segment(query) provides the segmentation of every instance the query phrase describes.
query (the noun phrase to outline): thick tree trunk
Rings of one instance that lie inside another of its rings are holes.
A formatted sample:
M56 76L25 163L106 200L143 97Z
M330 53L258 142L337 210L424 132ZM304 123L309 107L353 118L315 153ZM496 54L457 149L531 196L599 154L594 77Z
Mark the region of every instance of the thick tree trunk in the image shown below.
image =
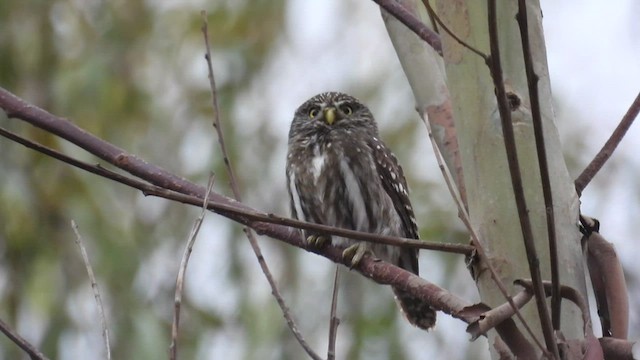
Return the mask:
M383 13L386 25L417 100L418 108L428 119L447 165L457 181L464 175L462 194L468 208L471 223L491 263L512 295L518 290L512 285L514 280L531 277L511 181L494 87L489 68L482 57L464 47L440 28L446 73L442 71L442 59L416 36ZM539 1L527 1L529 30L535 72L539 77L538 89L554 206L560 282L577 290L587 299L578 221L579 200L565 163L554 119ZM497 6L499 43L506 90L522 101L511 113L523 181L524 191L543 280L551 280L546 215L532 122L521 40L516 17L518 3L514 0L499 0ZM490 55L487 1L463 1L439 1L436 11L443 22L460 38L485 54ZM493 307L505 302L505 298L497 288L484 264L479 264L475 270L477 285L483 302ZM581 312L572 303L562 301L561 331L568 340L584 338ZM540 342L544 344L537 307L533 301L521 311ZM453 110L455 146L459 146L459 160L455 160L458 149L452 148L449 126L440 114L448 108ZM419 15L426 24L431 24L419 1L400 1L406 8ZM494 343L495 334L490 334L490 344ZM462 171L456 169L459 161Z

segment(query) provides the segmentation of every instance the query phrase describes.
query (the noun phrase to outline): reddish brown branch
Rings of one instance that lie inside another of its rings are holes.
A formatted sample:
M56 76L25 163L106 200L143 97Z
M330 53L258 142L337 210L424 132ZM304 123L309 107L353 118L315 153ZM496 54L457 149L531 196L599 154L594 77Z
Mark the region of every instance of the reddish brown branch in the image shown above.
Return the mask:
M639 92L635 99L610 137L598 153L590 163L575 180L575 185L577 193L581 195L583 190L590 182L613 153L636 118L640 112L640 94Z
M593 286L602 328L603 336L609 336L620 339L626 339L628 334L629 318L629 307L628 294L623 270L614 248L612 244L607 241L597 232L592 232L587 239L587 263Z
M123 183L140 189L145 193L172 199L197 206L201 206L206 190L201 187L127 153L123 150L85 131L68 121L53 115L28 103L0 87L0 108L4 109L10 117L18 118L78 145L89 152L142 179L158 186L153 186L131 179L119 179ZM293 231L287 226L318 230L319 232L367 241L372 234L343 230L279 217L259 212L243 204L216 193L212 191L207 208L237 222L250 226L260 234L264 234L295 246L304 248L299 231ZM359 266L355 269L378 283L389 284L423 299L433 307L468 322L470 319L456 314L467 304L456 296L417 276L390 264L365 257ZM328 247L324 249L307 249L343 265L342 249ZM394 238L373 236L382 242L397 245L405 241ZM454 246L457 252L470 254L473 248L468 246ZM107 173L105 169L95 167L92 171Z
M627 341L619 339L605 337L599 339L604 354L604 358L608 360L637 360L640 350L640 346L634 341Z
M471 335L473 340L489 331L495 328L503 342L517 359L528 360L532 360L537 359L534 348L528 340L524 337L511 317L533 297L532 292L525 289L516 295L509 301L493 309L482 303L467 308L464 310L475 314L475 320L467 328L467 332Z
M399 3L393 0L372 0L375 2L382 8L400 21L434 49L438 54L442 56L442 45L440 37L437 33L426 26L423 22L408 11Z

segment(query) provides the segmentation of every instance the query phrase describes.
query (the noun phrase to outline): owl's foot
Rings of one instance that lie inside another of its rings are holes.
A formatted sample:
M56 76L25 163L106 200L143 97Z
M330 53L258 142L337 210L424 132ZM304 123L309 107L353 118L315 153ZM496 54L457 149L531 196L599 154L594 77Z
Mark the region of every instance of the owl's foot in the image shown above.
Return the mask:
M342 256L343 260L348 261L350 265L350 268L357 266L365 255L368 254L373 255L373 254L368 244L364 242L360 242L350 246L343 251Z
M309 235L306 240L308 246L319 249L324 247L328 244L330 243L330 236L324 235L314 234L316 235Z

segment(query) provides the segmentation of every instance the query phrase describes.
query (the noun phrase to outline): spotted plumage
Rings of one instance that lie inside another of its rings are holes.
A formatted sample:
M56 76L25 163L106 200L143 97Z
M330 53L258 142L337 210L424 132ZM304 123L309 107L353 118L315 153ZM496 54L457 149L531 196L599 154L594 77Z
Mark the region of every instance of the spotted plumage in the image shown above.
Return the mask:
M379 138L377 126L372 114L366 106L356 99L343 93L326 92L309 99L296 110L289 134L288 152L286 174L293 218L332 226L379 234L418 239L418 230L408 194L408 187L402 170L396 158ZM418 251L380 244L365 243L339 237L330 238L311 232L305 232L305 238L311 246L321 246L330 241L333 245L347 247L342 255L355 265L368 253L418 275ZM410 322L424 329L430 329L435 323L435 311L423 302L402 291L394 289L398 301Z

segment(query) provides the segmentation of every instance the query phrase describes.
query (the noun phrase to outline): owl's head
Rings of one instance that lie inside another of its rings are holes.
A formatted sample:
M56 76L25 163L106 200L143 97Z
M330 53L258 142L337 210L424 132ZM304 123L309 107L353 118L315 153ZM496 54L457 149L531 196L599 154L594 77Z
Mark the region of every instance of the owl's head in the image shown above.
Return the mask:
M308 136L335 131L343 131L347 132L360 131L371 132L371 135L377 135L377 127L373 116L368 108L357 99L347 94L336 92L327 92L316 95L305 102L296 110L292 124L290 133L290 137L297 136Z

